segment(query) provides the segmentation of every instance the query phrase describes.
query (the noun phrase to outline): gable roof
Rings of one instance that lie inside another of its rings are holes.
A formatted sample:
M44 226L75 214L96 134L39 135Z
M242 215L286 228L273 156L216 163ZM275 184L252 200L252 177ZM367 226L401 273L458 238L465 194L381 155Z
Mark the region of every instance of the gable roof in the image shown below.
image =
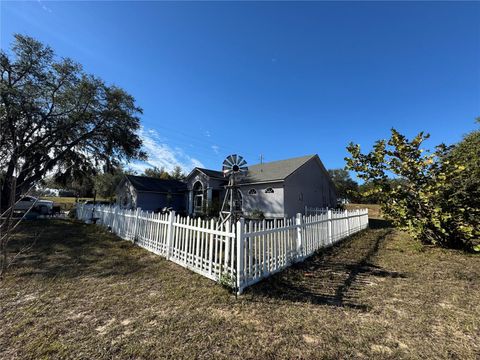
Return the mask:
M220 171L213 170L201 168L197 168L198 170L202 172L206 175L213 178L217 178L224 179L224 176L222 172Z
M126 178L137 191L142 192L158 192L162 193L186 191L186 185L184 182L177 180L167 180L149 177L141 176L129 175L125 175Z
M190 177L198 171L201 172L207 176L211 178L226 180L221 171L219 171L208 169L196 167L187 175L186 179L190 178Z
M318 155L309 155L305 156L288 159L270 162L249 166L248 172L246 177L240 181L240 184L254 183L259 182L264 182L281 181L297 170L300 167L310 160L316 157Z

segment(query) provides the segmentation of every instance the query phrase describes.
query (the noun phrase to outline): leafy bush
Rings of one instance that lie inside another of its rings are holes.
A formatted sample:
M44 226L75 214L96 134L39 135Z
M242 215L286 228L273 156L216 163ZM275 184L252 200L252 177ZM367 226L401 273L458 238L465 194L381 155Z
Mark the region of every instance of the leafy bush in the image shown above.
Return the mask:
M223 287L228 289L230 290L234 290L236 285L236 277L227 272L224 272L220 274L219 282Z
M250 219L259 220L264 220L265 218L263 211L262 211L258 209L254 209L251 213L249 217Z
M359 145L350 144L347 148L352 157L346 159L347 169L356 171L360 178L371 184L370 193L379 199L384 215L395 225L407 230L416 238L423 242L453 248L475 249L480 236L479 175L479 131L469 134L459 145L451 147L440 145L431 153L419 147L430 136L421 132L411 141L392 128L390 140L378 140L369 154L362 154ZM396 180L392 181L392 174Z

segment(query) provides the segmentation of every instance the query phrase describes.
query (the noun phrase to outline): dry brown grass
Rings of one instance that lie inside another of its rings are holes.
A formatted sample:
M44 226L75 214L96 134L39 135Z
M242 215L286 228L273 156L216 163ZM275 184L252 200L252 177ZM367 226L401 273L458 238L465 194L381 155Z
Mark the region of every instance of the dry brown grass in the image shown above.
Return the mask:
M369 212L369 217L371 218L378 219L382 219L381 206L377 204L346 204L345 206L347 210L361 209L368 208Z
M0 301L0 358L69 358L74 359L149 358L255 358L262 359L285 358L387 358L474 359L480 352L478 340L480 312L480 257L452 251L418 246L402 233L386 228L368 230L249 289L244 296L237 298L213 282L90 225L54 220L27 225L18 245L37 227L47 228L33 250L24 256L1 284Z
M76 201L83 202L87 200L93 200L93 198L86 198L64 197L55 197L43 196L45 197L40 197L41 199L53 201L55 204L60 206L63 211L68 211L72 209L76 205ZM95 200L99 201L106 200L108 199L98 198Z

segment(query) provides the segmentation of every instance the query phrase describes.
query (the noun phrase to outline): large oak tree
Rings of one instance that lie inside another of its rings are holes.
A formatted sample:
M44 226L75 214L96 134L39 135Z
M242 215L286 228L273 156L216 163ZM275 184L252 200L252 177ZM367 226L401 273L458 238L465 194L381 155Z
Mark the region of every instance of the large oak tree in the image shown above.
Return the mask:
M141 150L142 141L136 133L140 126L139 116L143 112L135 103L134 98L119 87L106 85L104 81L95 76L85 73L80 65L70 59L57 57L51 48L30 37L16 34L10 53L2 50L0 54L0 165L3 181L1 191L3 208L11 192L11 179L17 175L17 196L50 173L58 177L81 176L94 173L101 168L108 170L122 162L134 159L143 159L147 156Z

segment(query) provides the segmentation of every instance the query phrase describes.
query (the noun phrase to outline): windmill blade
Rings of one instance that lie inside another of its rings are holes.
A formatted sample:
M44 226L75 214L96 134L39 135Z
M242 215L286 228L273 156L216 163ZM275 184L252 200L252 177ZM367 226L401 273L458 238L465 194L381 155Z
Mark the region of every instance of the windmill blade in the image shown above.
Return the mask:
M224 160L223 165L225 167L231 167L233 164L229 160L228 158Z
M227 156L223 162L222 167L222 172L225 177L231 176L235 176L235 174L239 174L241 175L245 174L248 170L247 163L242 156L236 154L232 154Z
M236 155L235 154L227 156L226 161L228 161L232 166L235 162L234 159L234 155L236 158Z

